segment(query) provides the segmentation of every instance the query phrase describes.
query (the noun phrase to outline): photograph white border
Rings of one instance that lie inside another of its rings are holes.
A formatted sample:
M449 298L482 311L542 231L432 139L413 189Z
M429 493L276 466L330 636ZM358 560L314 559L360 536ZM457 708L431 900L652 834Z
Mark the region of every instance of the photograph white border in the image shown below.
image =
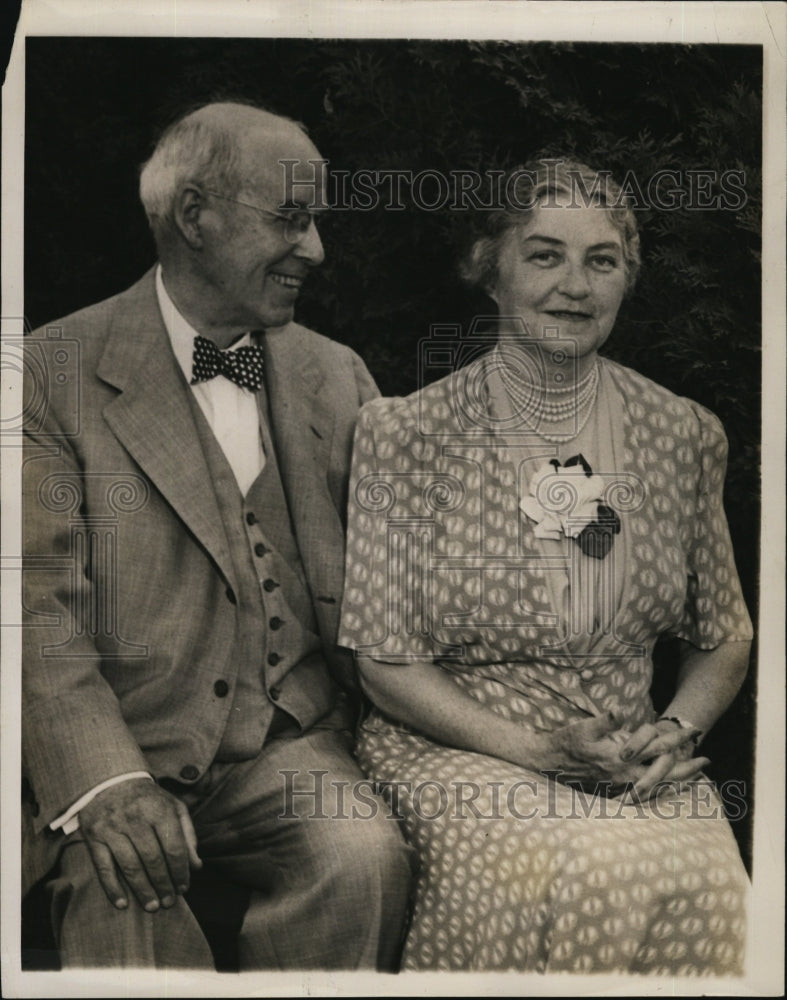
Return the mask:
M785 94L787 7L781 3L532 2L528 0L321 0L24 0L3 93L2 206L2 335L18 337L23 309L24 100L24 38L31 36L422 38L504 39L513 41L656 42L762 45L764 55L763 380L761 560L756 765L758 794L754 817L752 909L747 973L743 979L670 981L641 977L463 974L271 973L216 974L127 970L22 973L20 966L19 782L20 644L18 627L2 627L2 698L0 705L2 808L2 893L0 920L3 996L16 997L302 996L423 995L541 996L698 995L779 996L784 988L784 820L785 670L784 637L785 587L784 509L785 461ZM19 557L21 552L19 515L20 450L2 446L2 624L21 621ZM22 412L19 373L2 365L2 414Z

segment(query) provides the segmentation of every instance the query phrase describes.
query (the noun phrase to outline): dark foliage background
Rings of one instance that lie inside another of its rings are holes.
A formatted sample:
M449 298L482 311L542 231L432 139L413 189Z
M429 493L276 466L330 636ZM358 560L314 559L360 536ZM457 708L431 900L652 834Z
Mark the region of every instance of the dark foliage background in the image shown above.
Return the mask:
M720 415L730 438L727 508L745 595L756 617L759 504L761 49L753 45L527 44L385 40L33 38L27 41L26 194L25 274L27 319L34 327L129 286L154 260L154 250L137 197L137 171L161 128L187 108L211 99L246 98L303 121L333 169L486 170L520 163L538 153L569 155L622 176L630 169L645 181L661 169L744 170L746 203L739 210L641 211L643 267L638 287L622 309L606 353L679 393L699 400ZM423 211L410 204L402 211L345 212L337 216L325 237L327 261L304 290L298 319L360 351L385 394L409 393L417 387L418 344L434 323L468 325L491 304L461 287L454 266L472 221L467 212ZM754 668L733 707L705 744L714 779L746 781L751 805L755 677ZM750 863L751 827L749 814L733 824L746 859ZM658 697L667 697L672 657L665 648Z

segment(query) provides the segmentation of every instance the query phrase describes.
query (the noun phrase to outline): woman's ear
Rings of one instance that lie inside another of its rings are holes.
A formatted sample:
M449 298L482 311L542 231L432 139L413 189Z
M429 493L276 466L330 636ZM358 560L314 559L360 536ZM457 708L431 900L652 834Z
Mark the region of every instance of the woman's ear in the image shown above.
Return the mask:
M493 300L499 308L499 300L497 292L498 278L498 257L499 249L498 240L488 237L480 237L473 245L469 257L471 264L472 272L476 278L477 287Z
M499 307L500 303L497 289L499 276L498 271L497 260L493 262L488 262L485 270L484 279L479 286L487 296Z

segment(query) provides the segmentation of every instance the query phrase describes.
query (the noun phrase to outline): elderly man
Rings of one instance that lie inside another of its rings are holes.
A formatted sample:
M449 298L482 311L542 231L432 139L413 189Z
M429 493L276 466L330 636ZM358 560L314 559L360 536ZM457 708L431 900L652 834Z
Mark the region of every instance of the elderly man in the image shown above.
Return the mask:
M343 524L349 459L357 410L378 390L355 353L293 322L293 308L305 277L324 258L315 207L322 199L319 153L299 125L248 105L213 103L171 125L142 171L140 193L158 248L159 264L129 290L39 330L30 340L25 495L26 606L23 746L29 876L48 874L55 936L64 966L212 966L211 950L183 896L192 870L208 862L230 880L253 890L238 944L241 968L395 968L410 880L410 853L382 802L365 790L362 809L351 797L363 777L351 756L356 686L350 658L335 643L343 579ZM72 355L79 370L65 385L34 376L54 346Z

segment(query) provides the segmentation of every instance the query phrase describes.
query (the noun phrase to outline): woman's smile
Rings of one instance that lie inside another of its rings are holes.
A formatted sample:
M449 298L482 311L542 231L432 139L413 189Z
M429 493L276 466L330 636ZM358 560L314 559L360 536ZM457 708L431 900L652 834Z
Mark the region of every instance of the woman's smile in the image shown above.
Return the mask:
M591 312L572 310L552 309L550 310L543 310L546 314L556 318L570 322L581 322L594 318Z

